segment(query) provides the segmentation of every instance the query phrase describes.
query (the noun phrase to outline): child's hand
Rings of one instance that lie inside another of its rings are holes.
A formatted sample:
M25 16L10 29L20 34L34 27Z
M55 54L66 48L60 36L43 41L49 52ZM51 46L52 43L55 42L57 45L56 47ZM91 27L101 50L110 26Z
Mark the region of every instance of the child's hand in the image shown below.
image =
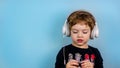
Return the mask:
M84 68L94 68L94 63L93 63L88 60L85 60L81 62L81 67Z
M79 64L78 61L72 59L66 64L66 68L78 68Z

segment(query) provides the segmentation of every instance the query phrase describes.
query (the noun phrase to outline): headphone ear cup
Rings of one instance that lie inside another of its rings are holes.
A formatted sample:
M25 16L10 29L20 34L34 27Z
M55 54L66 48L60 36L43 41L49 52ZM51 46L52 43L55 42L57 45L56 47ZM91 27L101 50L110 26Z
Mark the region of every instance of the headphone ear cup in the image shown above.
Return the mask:
M97 38L99 35L99 29L97 24L96 23L95 30L95 37Z
M91 39L97 38L99 35L99 31L97 23L95 23L95 25L91 33Z
M62 32L64 33L62 34L69 37L70 35L69 28L69 24L68 26L67 20L66 20L63 26Z

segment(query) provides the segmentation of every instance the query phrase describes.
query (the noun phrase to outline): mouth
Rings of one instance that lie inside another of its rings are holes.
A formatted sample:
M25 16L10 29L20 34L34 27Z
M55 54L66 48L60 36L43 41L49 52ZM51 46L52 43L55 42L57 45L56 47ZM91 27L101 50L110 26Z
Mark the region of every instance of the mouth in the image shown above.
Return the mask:
M78 43L82 43L83 41L83 39L77 39L77 41Z

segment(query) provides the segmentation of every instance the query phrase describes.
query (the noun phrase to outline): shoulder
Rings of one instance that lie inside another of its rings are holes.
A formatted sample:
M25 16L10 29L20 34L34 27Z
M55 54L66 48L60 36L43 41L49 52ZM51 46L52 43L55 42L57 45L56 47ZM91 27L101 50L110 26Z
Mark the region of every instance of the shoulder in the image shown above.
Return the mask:
M61 48L61 50L65 49L69 49L72 48L72 44L67 44L69 45L65 45L65 46Z
M70 43L69 45L66 45L61 48L59 52L60 53L64 52L63 51L72 47Z
M102 60L102 57L100 52L99 49L91 46L89 46L89 49L92 50L92 53L93 51L96 56L96 58L98 58Z
M97 48L89 45L89 48L93 49L97 49Z
M96 51L99 51L98 48L94 47L89 45L89 49Z
M64 46L66 48L70 48L72 45L73 44L69 44Z
M71 44L67 45L61 48L59 51L57 55L57 59L63 59L65 54L70 47L71 49L71 45L69 45Z
M91 46L89 46L89 49L93 51L96 55L100 55L100 52L98 48Z

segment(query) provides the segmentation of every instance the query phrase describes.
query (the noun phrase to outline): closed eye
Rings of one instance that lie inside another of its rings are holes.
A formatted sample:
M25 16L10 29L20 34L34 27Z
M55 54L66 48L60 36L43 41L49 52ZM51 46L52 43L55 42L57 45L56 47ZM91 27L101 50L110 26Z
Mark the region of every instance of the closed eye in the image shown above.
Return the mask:
M73 31L74 35L75 34L79 32Z
M73 28L72 33L77 34L79 31L75 29L74 30Z
M89 32L83 32L83 34L87 34Z

